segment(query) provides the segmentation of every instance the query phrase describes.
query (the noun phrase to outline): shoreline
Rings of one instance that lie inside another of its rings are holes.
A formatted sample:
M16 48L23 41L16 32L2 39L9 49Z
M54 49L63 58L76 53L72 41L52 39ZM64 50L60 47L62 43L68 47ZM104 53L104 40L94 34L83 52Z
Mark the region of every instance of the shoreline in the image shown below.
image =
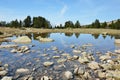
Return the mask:
M115 35L120 34L120 30L110 29L102 29L88 28L80 28L76 29L78 28L74 29L46 29L32 28L23 28L25 29L15 28L1 27L0 28L0 32L4 33L5 34L10 34L8 35L12 34L12 35L16 34L20 34L35 33L76 33L91 34L106 34L104 35L108 34Z

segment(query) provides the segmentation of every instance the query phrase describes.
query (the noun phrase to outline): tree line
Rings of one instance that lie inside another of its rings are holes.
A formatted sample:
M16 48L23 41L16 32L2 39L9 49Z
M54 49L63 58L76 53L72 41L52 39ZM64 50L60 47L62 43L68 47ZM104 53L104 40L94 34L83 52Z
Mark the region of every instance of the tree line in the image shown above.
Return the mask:
M78 20L74 23L71 21L66 21L63 26L61 23L60 25L52 26L50 22L51 21L49 21L45 18L40 16L31 18L31 16L27 16L23 21L21 20L16 20L18 19L9 22L7 23L6 21L2 21L0 22L0 26L12 27L19 28L24 27L31 28L29 27L38 28L55 28L59 29L70 28L97 28L112 29L120 29L120 19L116 20L117 21L106 22L102 22L102 23L97 19L92 23L88 25L85 25L81 26L79 21Z
M29 27L38 28L51 28L52 27L49 21L43 17L40 16L31 18L32 17L28 16L22 21L23 20L16 20L18 19L14 20L10 21L11 22L6 23L6 21L2 21L0 22L0 26L12 27L19 28L24 27L31 28Z

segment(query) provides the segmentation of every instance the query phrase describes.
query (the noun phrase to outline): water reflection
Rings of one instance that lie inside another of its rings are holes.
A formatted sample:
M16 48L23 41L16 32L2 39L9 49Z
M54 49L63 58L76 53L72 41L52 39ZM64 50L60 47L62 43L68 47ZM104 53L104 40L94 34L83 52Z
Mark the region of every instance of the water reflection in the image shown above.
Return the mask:
M65 33L65 37L66 36L70 37L73 36L73 33Z
M93 39L99 39L97 38L101 35L99 34L93 34L91 35L95 38Z

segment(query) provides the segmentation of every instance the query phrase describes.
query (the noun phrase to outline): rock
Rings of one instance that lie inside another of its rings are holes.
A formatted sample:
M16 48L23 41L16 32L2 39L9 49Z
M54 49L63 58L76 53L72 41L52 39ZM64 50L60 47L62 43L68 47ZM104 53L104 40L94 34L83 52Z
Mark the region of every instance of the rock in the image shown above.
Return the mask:
M73 53L81 53L81 51L79 50L73 50Z
M4 66L6 69L9 65L8 64L4 64Z
M78 61L81 63L89 63L89 59L86 57L79 57Z
M70 45L70 48L75 48L75 45Z
M57 59L55 58L60 58L60 56L53 56L53 58L54 58Z
M52 47L52 51L53 50L55 51L59 49L56 47Z
M0 45L0 48L14 48L18 47L18 45L14 45L10 44L12 45Z
M39 39L40 42L53 42L54 40L50 38L43 38L40 36L36 38Z
M112 69L112 65L110 64L103 64L99 65L104 69L107 70Z
M42 78L41 76L41 80L54 80L52 78L47 76L43 76Z
M10 77L6 76L4 77L0 80L12 80L13 78L14 77Z
M53 65L55 63L51 62L44 62L43 65L47 67Z
M101 78L101 79L106 77L106 73L99 70L97 73L99 78Z
M115 50L115 53L120 53L120 48L119 50Z
M94 45L90 43L82 45L84 47L90 47Z
M106 76L106 78L114 78L116 80L120 80L120 71L109 71L111 70L107 71Z
M107 63L112 64L114 65L114 61L112 60L107 60Z
M106 60L111 58L111 56L105 55L102 56L101 55L99 59L102 61Z
M64 53L60 55L64 56L70 56L70 54L66 53Z
M9 52L13 53L17 53L17 49L13 49Z
M66 61L66 59L59 59L58 58L57 63L62 63Z
M89 63L88 62L88 67L92 69L99 69L99 64L97 62L93 61Z
M78 67L74 69L74 74L79 75L83 75L85 72L85 68L83 67Z
M3 71L5 68L4 67L0 67L0 71Z
M5 76L8 72L5 70L1 71L0 72L0 76Z
M83 76L85 79L86 80L93 80L89 72L85 72Z
M29 69L21 68L19 69L17 69L16 72L17 74L22 73L24 74L25 72L25 74L30 72Z
M22 46L16 49L11 50L12 53L17 53L15 52L22 53L29 53L31 51L28 49L31 49L27 46Z
M72 72L68 71L66 71L65 73L64 71L63 78L66 80L68 80L73 78L73 76Z
M22 47L18 48L17 52L24 53L29 50L29 47L25 46L20 46Z
M116 43L120 44L120 39L115 39L115 43Z
M18 38L13 40L12 42L19 43L31 43L31 39L27 36L21 36L23 37L18 37Z
M75 60L79 59L79 56L74 55L73 58Z

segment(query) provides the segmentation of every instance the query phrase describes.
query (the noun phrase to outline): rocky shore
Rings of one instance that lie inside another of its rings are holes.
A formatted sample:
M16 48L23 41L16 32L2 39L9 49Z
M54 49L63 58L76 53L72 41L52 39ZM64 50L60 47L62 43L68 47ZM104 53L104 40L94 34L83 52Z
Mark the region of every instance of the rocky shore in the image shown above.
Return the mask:
M41 48L43 49L37 48L39 49L35 49L33 48L38 46L30 43L33 41L28 37L26 36L21 36L16 39L8 41L13 43L11 44L1 44L0 47L0 54L3 54L5 53L1 51L7 50L9 54L10 54L15 57L20 59L13 61L13 65L9 63L7 63L0 61L0 80L120 80L120 49L115 50L111 52L112 51L108 51L104 53L96 51L96 52L92 50L92 48L94 45L90 43L79 46L74 44L68 45L68 49L72 51L68 52L67 51L66 49L62 50L57 46L53 46L46 48ZM56 40L54 40L50 38L41 38L39 35L38 40L41 42L52 42ZM19 67L19 63L21 63L20 65ZM33 56L36 55L35 57ZM12 66L15 65L17 66ZM89 48L89 52L88 50Z
M91 46L91 44L88 45L79 47L78 47L74 45L70 45L69 48L71 48L73 50L72 53L74 55L70 55L70 54L63 51L63 52L58 49L57 46L52 47L46 50L52 50L53 52L57 52L55 56L49 57L49 55L45 54L42 55L43 59L44 58L48 57L47 58L48 61L45 61L41 64L46 70L45 75L41 74L41 76L35 76L35 75L37 68L41 68L39 67L35 67L31 69L33 70L26 68L22 68L22 67L15 70L14 75L9 75L10 71L9 70L9 64L2 64L2 62L0 62L0 79L3 80L120 80L120 50L116 50L113 52L107 51L109 52L104 53L98 52L95 53L98 58L99 61L95 61L97 60L93 53L85 52L87 51L82 49L83 47L86 48ZM10 53L23 54L29 53L33 54L29 46L8 45L1 45L0 48L12 48L10 52ZM40 59L38 58L36 60L38 63ZM50 61L48 60L54 59L56 61ZM30 65L33 63L29 63L26 65ZM46 74L50 72L52 73L50 74ZM37 73L39 74L38 71ZM33 47L32 45L31 47ZM52 75L53 73L53 77ZM67 64L69 65L66 65ZM57 76L54 76L55 75Z

